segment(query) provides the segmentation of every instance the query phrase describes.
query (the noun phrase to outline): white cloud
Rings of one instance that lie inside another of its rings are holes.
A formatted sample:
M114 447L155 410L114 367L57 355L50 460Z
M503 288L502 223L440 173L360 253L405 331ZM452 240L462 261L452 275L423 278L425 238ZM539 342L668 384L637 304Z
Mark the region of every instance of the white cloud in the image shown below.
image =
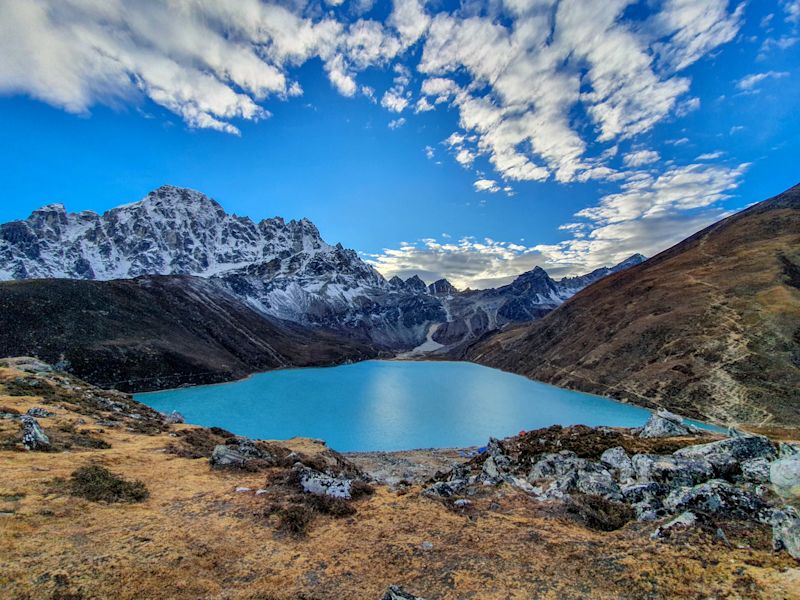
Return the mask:
M435 151L434 148L428 145L429 146L425 146L424 150L425 154L428 159L433 159L435 155Z
M722 157L724 153L720 151L715 151L717 152L705 153L700 155L695 159L699 161L710 160L715 160Z
M388 123L388 127L393 130L401 127L406 124L406 119L402 117L400 117L400 118L392 120Z
M737 88L744 91L751 91L761 82L767 79L778 79L788 77L790 73L786 72L768 71L769 72L756 73L748 75L741 79L737 83Z
M786 20L791 23L800 23L800 0L782 0L781 3L786 14Z
M630 152L623 156L623 161L626 166L631 167L637 167L656 162L661 158L658 152L649 150L639 150Z
M473 184L474 189L479 192L483 192L496 193L501 189L497 182L498 181L487 179L477 179Z

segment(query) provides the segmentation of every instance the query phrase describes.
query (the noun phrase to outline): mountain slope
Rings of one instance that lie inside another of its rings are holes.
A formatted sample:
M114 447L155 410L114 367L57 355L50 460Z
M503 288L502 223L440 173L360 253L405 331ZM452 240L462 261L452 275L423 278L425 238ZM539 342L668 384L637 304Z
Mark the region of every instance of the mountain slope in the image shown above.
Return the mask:
M141 391L174 387L186 383L197 384L225 381L259 371L290 366L325 365L374 357L378 354L373 347L318 328L314 330L266 317L204 279L190 276L156 276L112 281L48 280L0 282L0 356L32 355L47 361L68 361L70 372L97 385L129 391Z
M649 406L664 406L688 415L720 421L800 425L800 185L785 192L717 223L643 263L604 278L580 292L540 321L491 335L472 345L464 354L468 359L565 387L603 394Z

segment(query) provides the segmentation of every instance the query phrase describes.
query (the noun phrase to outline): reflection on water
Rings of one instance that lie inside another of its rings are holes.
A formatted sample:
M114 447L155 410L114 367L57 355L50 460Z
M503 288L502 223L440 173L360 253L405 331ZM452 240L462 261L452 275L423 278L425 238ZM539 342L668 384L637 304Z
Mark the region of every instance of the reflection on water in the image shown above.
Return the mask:
M339 367L286 370L259 374L245 380L228 384L189 388L136 395L137 399L161 411L178 410L191 423L222 427L238 434L261 439L283 439L294 436L322 438L333 448L343 451L408 449L427 447L454 447L485 444L489 436L500 437L555 424L583 424L633 427L643 424L650 414L647 410L596 396L565 390L471 363L437 362L368 361Z

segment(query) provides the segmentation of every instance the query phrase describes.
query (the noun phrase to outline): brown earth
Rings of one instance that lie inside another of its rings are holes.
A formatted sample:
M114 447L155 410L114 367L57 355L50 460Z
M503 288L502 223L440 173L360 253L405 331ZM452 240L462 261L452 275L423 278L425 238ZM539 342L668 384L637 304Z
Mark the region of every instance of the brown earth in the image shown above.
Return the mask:
M374 494L352 502L346 514L314 513L306 536L292 535L280 529L282 513L271 510L287 470L276 466L257 472L214 471L205 458L192 459L190 449L204 455L211 444L227 438L226 432L183 425L134 427L141 418L155 424L153 412L122 394L111 396L74 379L55 374L32 375L4 367L0 371L0 404L5 412L22 412L40 405L58 414L38 420L48 434L65 427L107 442L108 449L74 445L69 452L26 452L14 446L20 425L12 419L0 419L0 597L12 599L290 599L329 598L378 599L392 582L431 600L465 598L800 598L800 570L795 559L771 549L769 528L749 523L723 523L726 540L703 528L677 534L660 543L649 538L656 524L632 523L610 532L591 530L556 505L537 502L510 487L490 488L474 497L468 509L459 510L420 495L420 485L409 485L397 491L378 485ZM85 465L99 465L127 481L142 481L150 495L139 503L96 503L71 495L58 483ZM331 465L345 459L311 439L271 443ZM32 379L51 383L40 396L18 386ZM584 444L574 439L564 442L593 455L596 439ZM106 397L120 403L116 412L100 399ZM262 486L273 490L268 494L254 495ZM547 438L557 444L555 430Z
M472 345L464 354L467 359L564 387L596 393L650 407L662 406L688 416L730 424L744 423L777 426L800 426L800 185L721 221L643 263L594 283L539 321L495 334Z

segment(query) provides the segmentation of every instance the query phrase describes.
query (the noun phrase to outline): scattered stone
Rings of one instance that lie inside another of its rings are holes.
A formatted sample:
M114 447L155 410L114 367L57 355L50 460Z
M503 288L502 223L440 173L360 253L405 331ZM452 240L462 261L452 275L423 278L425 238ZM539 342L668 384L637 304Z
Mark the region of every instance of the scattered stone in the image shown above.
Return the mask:
M422 550L426 551L430 551L433 549L433 545L431 542L427 541L423 541L421 545Z
M31 407L26 414L33 417L41 418L45 418L54 416L56 414L41 407Z
M164 415L164 419L166 423L171 424L180 424L185 423L185 418L182 414L174 410L169 413Z
M351 489L353 481L351 479L334 477L307 467L301 466L297 468L299 469L298 480L304 492L319 495L330 496L336 498L351 499Z
M800 496L800 455L789 455L772 462L769 468L769 480L780 495L787 496Z
M755 495L740 489L725 481L716 479L690 488L680 488L670 493L664 501L664 506L672 512L691 510L711 514L717 514L724 517L745 519L754 518L761 519L767 506L762 499Z
M640 437L645 438L673 437L690 435L690 429L684 425L682 417L665 410L659 410L651 416L639 434Z
M793 557L800 560L800 515L795 508L786 506L782 509L773 510L770 520L773 532L773 546L775 550L779 550L784 549Z
M268 490L263 488L259 488L261 489L256 490L255 494L256 496L260 496L268 493Z
M243 493L252 491L252 488L240 486L235 488L235 492L238 493Z
M209 460L212 468L235 468L248 470L256 468L261 465L265 465L274 463L273 457L268 453L257 446L252 440L245 438L236 438L232 443L216 445Z
M667 523L656 528L650 537L655 540L663 539L669 535L676 528L684 529L694 527L697 523L697 517L692 511L685 511Z
M471 501L467 499L458 499L453 502L454 506L458 507L459 508L464 508L470 505L471 505Z
M449 498L453 496L460 495L465 489L468 482L465 480L451 480L449 481L442 481L436 482L424 490L423 494L430 497L441 498Z
M800 456L800 444L783 442L779 444L779 458L786 458L792 456Z
M50 441L48 437L44 432L35 418L28 415L24 415L20 417L22 429L22 444L28 450L45 450L50 448Z
M426 600L421 597L415 596L405 591L401 587L394 585L390 585L387 591L381 599L382 600Z

